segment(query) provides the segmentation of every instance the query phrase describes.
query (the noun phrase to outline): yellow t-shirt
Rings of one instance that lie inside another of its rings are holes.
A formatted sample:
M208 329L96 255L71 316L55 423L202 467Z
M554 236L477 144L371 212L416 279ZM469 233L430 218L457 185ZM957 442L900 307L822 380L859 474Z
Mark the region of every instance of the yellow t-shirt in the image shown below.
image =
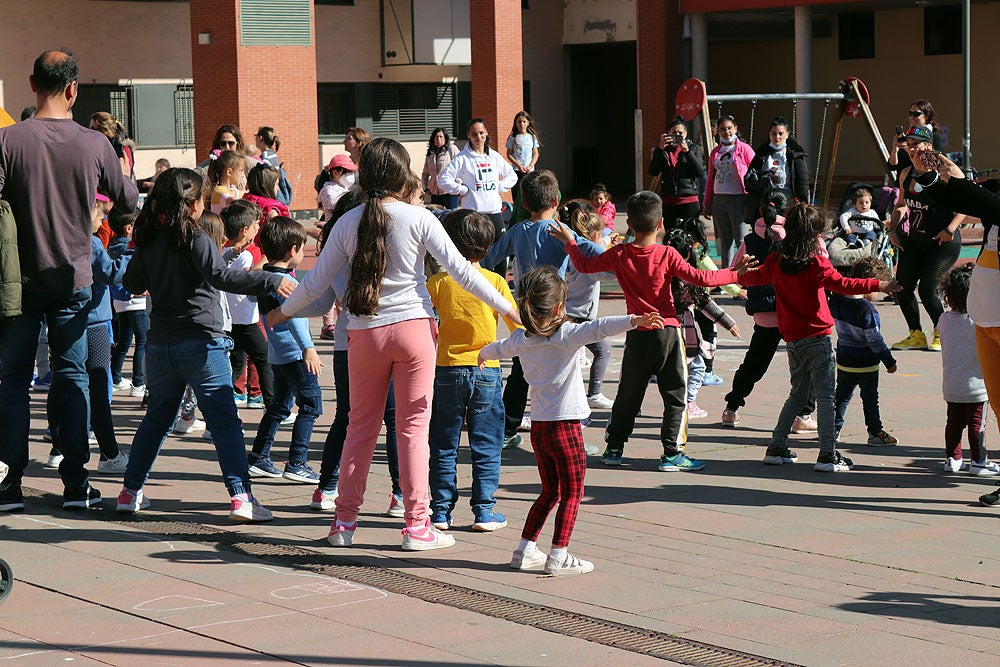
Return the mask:
M427 282L427 288L432 302L438 312L440 324L436 365L441 366L477 366L479 349L496 340L496 333L499 316L494 310L464 289L444 271L431 277ZM498 274L480 267L481 274L488 279L513 307L514 300L506 281ZM499 368L499 361L491 360L485 364L489 367ZM513 331L516 325L504 316L508 328Z

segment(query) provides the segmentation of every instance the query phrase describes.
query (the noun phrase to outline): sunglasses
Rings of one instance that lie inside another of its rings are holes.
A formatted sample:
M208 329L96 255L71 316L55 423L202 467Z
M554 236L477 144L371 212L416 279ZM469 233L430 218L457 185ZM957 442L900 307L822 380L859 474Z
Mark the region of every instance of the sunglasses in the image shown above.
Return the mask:
M236 141L220 141L220 146L223 146L234 147L238 146L238 142Z
M925 115L923 111L911 111L913 110L907 112L910 117L918 117L924 115Z

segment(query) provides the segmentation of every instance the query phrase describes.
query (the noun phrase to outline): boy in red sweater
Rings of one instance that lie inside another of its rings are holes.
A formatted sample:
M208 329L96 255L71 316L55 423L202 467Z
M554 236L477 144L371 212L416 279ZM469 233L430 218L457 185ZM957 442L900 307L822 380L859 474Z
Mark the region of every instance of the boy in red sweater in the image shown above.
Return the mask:
M663 329L637 328L627 333L619 386L605 438L607 446L601 461L608 466L621 466L624 446L632 432L651 376L655 376L664 407L660 436L663 448L658 469L662 471L697 471L704 467L704 462L687 456L682 450L686 441L686 399L687 367L679 320L673 301L671 288L673 276L693 285L711 287L733 283L753 262L753 257L747 257L735 268L712 271L694 269L673 247L657 244L657 234L663 230L662 200L654 192L644 191L631 195L626 204L628 226L635 234L634 242L617 245L597 256L587 257L581 252L569 228L558 223L551 223L551 234L562 241L575 267L582 273L613 271L625 295L628 313L635 315L656 311L664 318Z

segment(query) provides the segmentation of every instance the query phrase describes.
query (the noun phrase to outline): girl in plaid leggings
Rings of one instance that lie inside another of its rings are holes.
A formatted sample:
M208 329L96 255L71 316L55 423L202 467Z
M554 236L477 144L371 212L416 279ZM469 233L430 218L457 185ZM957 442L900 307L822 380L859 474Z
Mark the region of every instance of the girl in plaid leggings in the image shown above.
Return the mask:
M510 567L520 570L544 569L547 574L581 574L593 570L593 564L569 554L567 550L583 493L586 459L580 421L590 413L576 360L581 346L627 331L637 326L663 328L663 319L658 313L601 318L583 323L570 322L566 316L567 286L554 267L543 265L526 274L519 285L517 303L525 329L518 329L507 339L489 344L480 351L479 364L482 369L487 360L520 356L525 378L530 387L532 402L531 442L540 474L542 491L529 511L518 548L513 553ZM536 543L546 518L558 503L552 549L547 556L538 549Z

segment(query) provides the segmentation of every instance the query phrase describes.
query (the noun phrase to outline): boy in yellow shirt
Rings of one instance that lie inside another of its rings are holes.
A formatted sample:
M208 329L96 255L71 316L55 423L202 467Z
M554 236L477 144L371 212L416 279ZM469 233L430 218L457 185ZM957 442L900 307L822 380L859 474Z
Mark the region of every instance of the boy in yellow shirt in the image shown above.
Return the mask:
M493 531L507 526L506 517L494 511L499 480L501 450L503 445L505 417L499 361L490 361L482 371L478 366L478 355L481 348L496 340L498 313L459 286L445 271L428 279L427 288L439 317L440 327L433 402L429 436L431 455L430 464L431 522L437 529L446 530L451 527L453 511L457 502L457 456L463 423L467 421L473 476L471 504L475 518L473 531ZM441 220L445 230L460 252L514 305L514 300L504 278L479 266L479 262L487 253L494 239L494 225L488 217L467 209L458 209ZM513 331L516 325L505 317L508 328Z

